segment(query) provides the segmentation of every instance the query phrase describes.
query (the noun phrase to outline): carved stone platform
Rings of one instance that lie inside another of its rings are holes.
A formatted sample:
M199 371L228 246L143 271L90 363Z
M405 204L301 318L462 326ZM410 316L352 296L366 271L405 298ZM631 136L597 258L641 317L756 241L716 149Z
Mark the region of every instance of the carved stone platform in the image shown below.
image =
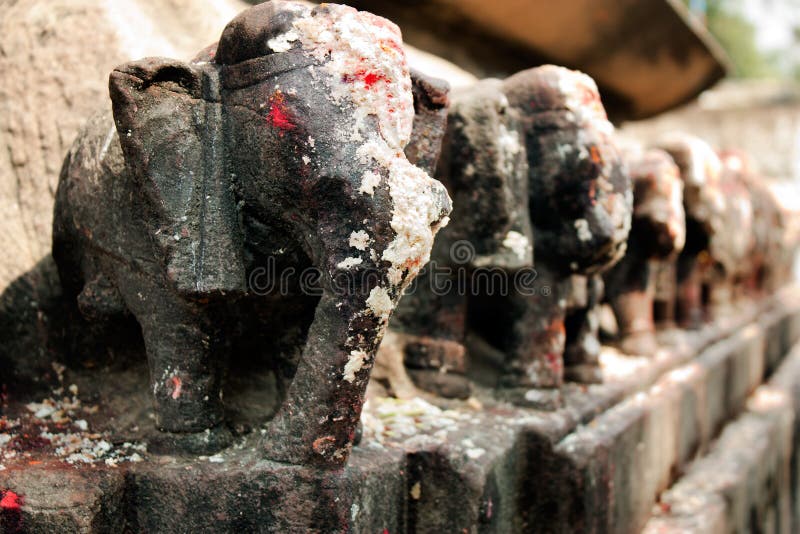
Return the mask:
M789 288L767 302L745 304L701 331L662 333L663 350L651 358L626 357L606 348L601 361L608 381L601 385L565 387L566 408L551 413L519 408L493 399L488 389L479 387L468 401L370 399L363 414L364 436L345 469L328 471L263 461L255 445L260 432L254 407L267 402L247 392L266 388L239 388L246 393L231 402L236 440L233 446L216 454L186 458L156 452L144 367L119 370L97 379L97 373L53 367L52 394L35 398L3 397L5 416L0 423L0 526L4 532L172 531L177 532L261 531L388 532L480 532L593 530L632 533L666 519L652 516L659 495L686 473L662 501L676 496L703 464L691 462L710 451L713 458L739 426L769 426L785 416L747 423L765 393L760 390L747 409L748 396L775 370L800 336L800 288ZM785 388L800 388L799 374L783 370L776 375ZM783 422L781 432L784 458L793 449ZM728 422L738 416L737 427L726 428L716 445L711 444Z

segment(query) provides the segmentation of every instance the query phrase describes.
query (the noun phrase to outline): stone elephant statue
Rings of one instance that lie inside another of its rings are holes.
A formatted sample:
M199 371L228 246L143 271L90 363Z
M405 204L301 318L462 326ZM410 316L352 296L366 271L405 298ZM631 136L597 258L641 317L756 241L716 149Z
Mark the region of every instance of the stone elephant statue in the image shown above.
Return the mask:
M598 367L597 356L600 344L587 342L592 337L596 338L596 330L578 310L592 308L592 284L587 281L586 308L577 306L572 294L575 287L575 276L597 277L618 262L624 256L631 222L632 194L630 179L614 140L614 128L607 118L595 82L585 74L551 66L515 74L504 82L511 105L521 110L529 170L529 205L534 235L534 250L537 285L542 289L531 296L516 295L525 302L519 317L532 326L530 335L516 344L512 352L515 356L505 374L505 384L518 392L517 398L535 405L551 405L556 398L555 389L561 385L566 370L567 377L595 379L589 369ZM566 355L570 338L582 349ZM567 321L568 310L573 315L572 326Z
M752 242L740 279L743 291L756 296L772 293L789 281L795 246L786 238L789 237L787 217L775 192L771 189L769 180L754 170L746 153L736 150L727 150L720 153L723 166L727 173L746 187L752 209Z
M472 389L466 377L467 365L465 338L467 334L468 309L483 305L479 277L489 269L502 278L498 284L508 283L507 275L520 269L532 267L532 235L527 204L527 163L521 143L522 139L518 114L509 104L503 92L501 79L486 79L466 88L453 91L447 117L447 127L441 155L436 166L436 176L449 190L454 206L450 224L436 238L431 263L415 282L414 291L410 291L400 304L392 328L399 336L407 371L419 387L443 396L466 398Z
M346 462L357 427L374 356L400 295L429 257L435 233L446 223L451 204L444 186L407 160L403 152L411 136L414 113L411 82L398 28L385 19L334 3L316 7L274 0L245 10L227 25L219 40L190 63L153 57L119 66L109 77L114 119L96 117L74 144L62 169L55 210L53 252L66 293L76 299L83 316L99 319L130 313L140 325L145 344L158 428L181 447L222 446L228 441L223 421L223 378L230 358L275 358L265 343L234 344L232 338L261 339L295 330L296 356L286 364L284 398L263 439L264 456L277 461L335 466ZM309 282L283 276L310 270L317 275ZM239 346L248 346L249 353L235 354Z
M626 254L621 261L604 275L606 301L610 304L616 318L618 333L617 343L625 354L652 355L656 349L654 314L654 301L656 294L656 278L660 264L673 261L683 248L686 236L685 215L683 204L683 186L678 167L667 153L658 149L646 149L638 145L629 145L623 152L632 180L634 192L634 203L632 224Z
M436 173L454 200L453 223L438 237L433 258L449 272L449 292L436 283L419 284L414 293L403 301L394 326L406 336L406 364L423 388L451 396L469 395L463 376L473 365L484 380L493 370L502 395L521 403L550 407L557 405L564 372L565 317L571 275L597 273L614 264L624 252L629 227L632 200L629 180L612 140L613 126L608 122L594 82L585 75L552 65L523 71L505 80L488 79L452 94L448 128ZM472 344L480 339L481 353L494 360L488 365L479 362Z
M724 261L726 245L724 235L725 230L726 204L722 182L722 165L718 156L706 142L692 135L680 133L670 133L658 140L654 146L665 151L672 157L679 169L684 186L684 207L686 219L686 238L684 247L675 261L674 273L676 281L675 305L661 307L674 310L675 320L679 327L697 328L711 317L709 281L719 261ZM668 318L658 317L661 322L669 322Z

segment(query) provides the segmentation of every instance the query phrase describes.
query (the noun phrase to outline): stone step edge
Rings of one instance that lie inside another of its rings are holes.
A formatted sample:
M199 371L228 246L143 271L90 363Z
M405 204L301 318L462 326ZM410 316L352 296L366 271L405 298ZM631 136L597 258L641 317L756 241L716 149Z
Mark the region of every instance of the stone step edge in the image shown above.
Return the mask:
M520 514L525 528L548 525L547 531L639 532L649 518L659 494L670 486L696 457L702 455L724 426L744 409L748 397L763 381L768 368L776 366L798 339L798 315L796 306L790 304L782 312L768 313L726 338L711 345L684 364L662 374L652 386L625 399L553 444L540 425L530 424L523 432L523 444L519 447L526 456L522 462L526 481L544 481L520 487Z
M792 488L792 480L797 478L797 473L792 473L792 467L796 466L798 452L795 446L798 437L796 431L800 409L800 343L798 343L768 382L758 388L748 400L746 411L725 427L706 455L691 464L684 476L662 494L643 532L650 534L680 532L712 533L757 531L766 532L795 532L800 518L797 514L797 488Z

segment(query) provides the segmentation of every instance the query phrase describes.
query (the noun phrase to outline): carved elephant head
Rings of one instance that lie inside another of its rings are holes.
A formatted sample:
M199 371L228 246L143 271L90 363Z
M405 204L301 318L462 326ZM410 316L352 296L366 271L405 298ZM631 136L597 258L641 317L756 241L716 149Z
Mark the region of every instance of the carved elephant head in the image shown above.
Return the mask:
M607 119L595 82L585 74L556 66L545 66L521 72L505 80L503 85L510 104L519 110L525 136L524 140L529 169L529 199L531 220L534 228L536 259L538 265L547 264L555 271L589 274L603 270L614 264L624 253L629 230L632 196L630 181L612 137L614 128Z
M291 384L265 438L266 456L277 460L337 465L346 461L359 417L372 362L388 321L405 287L428 260L436 231L446 223L451 204L445 188L407 160L403 152L411 136L414 113L411 81L398 28L384 19L347 7L329 4L314 8L275 0L244 11L227 25L217 46L204 50L193 63L151 57L116 68L109 79L115 121L127 176L105 177L104 194L119 200L122 217L111 214L85 215L85 205L108 199L88 198L75 169L67 171L58 208L61 233L59 242L80 241L87 257L97 252L92 235L128 235L139 254L134 258L112 238L103 245L118 261L83 261L80 268L100 271L141 325L147 349L159 427L174 433L190 433L221 424L221 374L226 322L232 323L229 310L261 296L253 282L266 271L315 267L319 273L315 303ZM296 293L270 295L281 303L276 309L292 309ZM70 227L94 227L77 237L65 235ZM83 279L90 280L99 273L84 272Z
M683 248L686 239L685 214L683 203L683 183L680 178L680 173L672 158L664 151L656 149L647 149L626 158L634 189L634 206L631 231L628 248L630 252L651 259L664 259L679 253ZM639 247L637 251L630 251L632 246Z
M454 201L452 223L437 241L438 257L446 258L456 242L463 241L471 245L469 265L473 267L500 267L512 269L532 266L533 242L528 205L527 161L524 149L519 114L510 104L503 90L503 81L487 78L467 88L456 90L452 93L447 132L437 170L437 176L446 186ZM461 258L450 258L460 263Z

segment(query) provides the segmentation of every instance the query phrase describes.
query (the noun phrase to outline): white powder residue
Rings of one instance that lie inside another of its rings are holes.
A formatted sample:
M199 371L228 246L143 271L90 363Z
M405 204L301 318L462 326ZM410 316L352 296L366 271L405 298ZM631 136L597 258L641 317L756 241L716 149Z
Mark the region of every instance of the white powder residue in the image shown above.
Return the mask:
M381 287L374 287L371 291L366 301L368 307L374 315L382 319L387 319L394 308L392 301L387 291Z
M506 235L502 243L504 247L514 252L520 260L524 260L531 248L529 241L523 234L515 231L509 231Z
M393 207L391 226L397 236L383 252L382 259L390 262L395 269L408 274L405 280L410 281L428 261L436 231L447 222L443 220L437 227L430 227L441 215L444 208L440 203L446 194L442 185L429 177L424 171L408 162L403 153L393 151L382 139L374 139L359 147L356 155L365 162L372 159L389 171L389 184ZM438 199L435 189L439 190L441 194Z
M370 241L369 234L362 230L352 232L349 238L349 245L361 251L365 251Z
M502 169L507 173L513 173L516 159L521 150L521 146L519 140L519 135L517 131L507 129L505 125L501 123L499 126L499 133L497 138L499 163ZM509 104L506 101L506 106Z
M350 356L345 366L343 379L351 383L355 381L355 374L360 371L368 358L368 354L361 350L354 350L350 352Z
M364 261L360 258L352 257L348 257L337 264L337 268L342 269L349 269L355 266L359 265Z
M366 171L362 177L362 182L360 187L359 192L372 196L374 194L374 190L380 183L381 178L379 174L371 171Z
M400 30L396 25L383 18L342 5L326 4L321 15L315 16L308 15L295 21L293 25L298 32L304 50L323 63L334 79L343 82L336 85L331 96L337 101L348 95L357 109L359 125L370 115L377 117L381 134L392 147L400 149L407 144L411 133L414 114L410 75L403 48Z
M576 230L578 239L582 241L588 241L592 239L592 234L589 228L588 220L584 219L579 219L574 221L574 226Z
M598 123L598 126L606 126L599 123L607 123L607 127L599 129L613 131L613 126L607 120L607 115L601 100L596 83L591 77L581 72L549 65L541 68L559 69L564 73L558 77L558 91L563 95L566 109L578 115L579 119Z
M387 272L387 278L390 284L394 286L398 286L402 283L403 275L403 271L395 267L390 267Z
M470 459L475 460L483 456L486 452L484 449L475 447L477 448L470 448L465 451L466 456Z
M299 39L299 35L295 29L292 29L267 41L268 46L275 52L286 52L292 47L292 43Z

